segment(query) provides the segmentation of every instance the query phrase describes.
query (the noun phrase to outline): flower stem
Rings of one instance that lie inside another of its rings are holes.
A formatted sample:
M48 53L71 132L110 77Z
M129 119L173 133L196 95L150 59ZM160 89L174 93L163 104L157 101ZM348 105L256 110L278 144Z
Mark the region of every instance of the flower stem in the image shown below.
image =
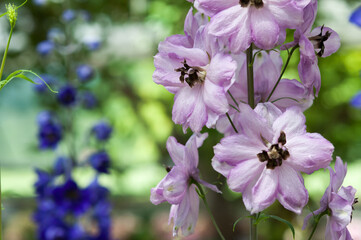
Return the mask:
M328 214L328 210L325 211L316 216L314 222L315 220L315 223L312 231L308 239L309 240L311 240L317 228L319 222L323 215L324 215Z
M205 194L201 185L197 182L193 180L192 182L196 185L199 191L199 195L201 199L202 199L207 210L211 218L211 220L217 231L219 235L222 240L225 240L225 237L223 235L216 222L210 208L206 199Z
M254 98L254 82L253 63L253 45L251 44L249 48L248 48L246 52L247 58L247 79L248 97L248 104L253 108L255 107Z
M7 55L10 43L12 36L13 30L13 26L11 26L10 32L7 44L3 57L0 70L0 80L1 82L2 78L4 68Z
M257 224L255 224L256 218L255 219L256 215L252 215L254 216L250 218L250 240L256 240L258 239L257 230Z
M226 115L234 130L238 135L238 132L235 126L228 113L226 113Z
M294 52L299 46L300 45L297 45L293 47L289 53L288 56L287 60L277 81L271 92L268 97L266 101L267 103L273 94L279 83L283 76L286 69L287 68L291 58Z

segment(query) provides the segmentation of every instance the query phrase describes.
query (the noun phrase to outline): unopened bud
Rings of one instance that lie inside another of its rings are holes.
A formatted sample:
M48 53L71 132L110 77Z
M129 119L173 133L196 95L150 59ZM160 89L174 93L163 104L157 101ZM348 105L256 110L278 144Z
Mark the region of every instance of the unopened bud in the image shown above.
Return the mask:
M16 9L17 9L15 5L13 4L7 4L6 6L5 4L7 11L7 16L9 20L11 27L14 27L17 19L17 13Z

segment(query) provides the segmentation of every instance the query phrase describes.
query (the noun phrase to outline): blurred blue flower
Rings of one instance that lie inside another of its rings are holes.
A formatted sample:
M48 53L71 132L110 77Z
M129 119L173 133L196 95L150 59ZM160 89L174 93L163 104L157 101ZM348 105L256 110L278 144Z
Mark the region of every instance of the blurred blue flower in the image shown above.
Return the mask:
M82 103L84 107L84 108L88 109L92 109L96 107L98 102L96 98L93 93L92 93L88 91L86 92L84 92L81 98L82 99Z
M82 82L86 82L93 78L94 74L94 70L91 66L86 64L82 64L77 67L76 72L78 79Z
M84 41L84 43L87 47L89 50L94 51L100 48L101 44L101 41L93 40L94 41L87 40L89 41Z
M67 179L64 184L56 187L52 190L53 199L57 205L57 208L65 213L69 212L77 216L83 214L90 206L90 201L87 192L84 190L79 188L75 181L71 179Z
M69 22L75 19L76 16L76 12L75 11L71 9L68 9L64 11L62 15L62 17L63 21L68 22Z
M62 137L62 129L60 125L54 122L50 121L48 122L41 120L41 124L39 124L38 136L39 142L39 148L42 149L53 149L55 148Z
M49 111L44 110L39 113L38 112L37 119L37 123L40 127L42 125L47 124L53 121L53 116L51 112Z
M359 92L351 99L350 103L353 107L361 109L361 91Z
M55 42L63 42L65 40L65 36L63 31L59 28L53 27L55 28L51 28L48 32L47 35L47 39L52 41Z
M77 91L74 87L68 84L68 85L63 86L59 91L58 95L57 96L58 100L62 105L66 106L70 106L74 105L76 101L76 97Z
M350 17L349 21L352 23L356 24L357 26L361 27L361 6L359 7L354 11Z
M104 151L100 151L93 154L89 157L89 162L92 167L100 173L109 173L110 161L109 155Z
M55 45L52 41L48 40L44 40L46 41L43 41L39 43L38 43L37 47L37 51L40 55L45 56L52 52L55 46Z
M65 174L67 167L68 164L71 164L71 159L68 158L63 156L58 156L56 160L53 167L53 171L55 176L56 176L60 175Z
M46 196L46 191L48 191L48 187L51 182L53 179L53 177L47 172L40 169L35 169L35 171L37 175L38 178L34 185L36 193L40 196L43 197L45 194Z
M88 196L92 205L96 205L98 203L106 200L109 194L109 190L99 184L98 179L96 176L94 179L85 189L88 194Z
M43 93L47 91L48 91L48 89L46 85L41 79L37 77L37 78L34 79L34 82L38 84L35 84L34 86L34 90L39 93ZM46 74L41 74L40 76L48 85L55 82L55 78L53 76Z
M34 4L39 6L46 5L44 4L48 1L46 0L33 0Z
M79 12L81 17L84 21L88 21L87 22L91 20L91 15L89 11L85 10L80 10Z
M111 135L113 129L112 128L106 121L101 121L94 125L91 131L99 141L105 141L109 139Z

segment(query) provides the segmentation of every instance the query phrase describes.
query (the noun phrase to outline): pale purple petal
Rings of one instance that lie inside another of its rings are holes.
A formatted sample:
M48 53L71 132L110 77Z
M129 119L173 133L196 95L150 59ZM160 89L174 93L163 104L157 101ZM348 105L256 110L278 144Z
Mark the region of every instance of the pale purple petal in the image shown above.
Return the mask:
M241 52L246 50L250 45L252 41L251 27L250 18L247 14L248 14L248 12L244 12L245 14L241 20L241 24L239 25L238 30L231 35L229 39L229 48L233 54L234 53L240 54Z
M172 114L172 120L177 124L183 124L187 122L187 120L191 115L194 109L198 99L199 91L201 91L201 89L200 88L196 86L192 88L186 86L182 88L175 94L173 109Z
M291 138L287 138L287 132L286 134L287 142L285 146L287 147L290 154L290 158L286 160L294 168L298 171L304 172L310 174L317 170L321 168L326 168L332 160L332 154L334 149L333 145L319 134L317 133L308 133Z
M201 26L206 24L207 22L208 24L208 18L199 12L197 12L194 16L193 13L193 8L190 8L186 17L184 25L184 32L185 34L188 38L189 42L190 42L193 44L196 34L196 33L200 27Z
M167 149L170 156L172 160L175 164L177 166L184 166L185 149L183 145L177 142L177 140L172 136L170 136L167 141L166 146Z
M234 167L235 166L231 165L226 162L221 162L216 158L214 157L212 160L212 165L213 169L221 174L226 177L228 177L229 173Z
M189 125L193 132L197 133L201 131L203 127L207 122L208 118L206 106L203 100L201 91L199 91L199 93L196 99L195 105L193 111L189 117L187 121L188 122L183 125Z
M342 184L346 175L347 171L347 163L343 164L342 160L340 157L336 157L335 170L335 171L330 167L328 167L330 174L330 181L331 191L336 192L338 191Z
M319 214L323 212L327 209L327 206L323 207L322 207L313 212L312 212L305 217L303 225L302 230L305 230L311 217L315 217Z
M317 58L315 62L311 61L306 57L303 57L301 54L300 60L300 64L299 62L298 69L300 78L306 89L308 89L309 93L310 94L314 94L313 93L315 89L315 96L317 96L321 86L321 77L320 70L319 70Z
M247 23L245 22L248 18L248 8L241 8L238 4L234 6L226 9L217 14L211 19L209 27L209 33L215 36L228 36L238 31L243 31L239 28L243 25Z
M273 122L282 114L281 110L278 108L273 104L269 102L265 102L267 103L258 103L254 110L257 114L261 116L265 119L266 119L269 126L272 126Z
M307 58L310 62L314 63L316 60L316 58L314 46L313 44L305 35L301 34L299 41L299 45L300 53L302 56L302 57Z
M279 178L279 173L280 168L275 168L277 169L264 169L258 181L252 190L252 205L251 214L257 213L261 211L262 211L268 207L276 200L278 189L278 185L281 180L282 182L282 178Z
M230 55L226 55L221 53L219 53L214 56L213 56L209 66L207 69L207 72L206 79L210 80L213 83L218 85L219 86L226 87L228 88L224 90L228 90L228 89L233 82L234 81L233 77L237 68L236 62L234 61Z
M262 49L270 49L274 47L278 40L279 36L279 30L280 32L279 26L274 19L272 14L265 8L255 9L257 8L251 8L249 13L251 18L251 22L252 38L256 46Z
M324 42L324 51L322 55L322 57L327 57L331 55L336 52L339 48L341 44L339 35L332 29L327 27L323 27L323 29L322 33L324 34L327 32L331 33L330 37ZM321 27L316 27L318 28L313 29L310 35L313 36L319 35L321 32ZM318 52L322 49L316 49L315 48L316 52Z
M285 132L287 140L287 141L295 136L298 136L306 133L305 118L300 108L296 107L288 108L278 119L277 118L273 124L273 129L275 133L273 142L277 142L277 140L281 131Z
M185 156L186 168L189 169L189 173L192 169L196 169L198 165L198 152L196 136L198 135L194 134L193 134L187 142L185 146Z
M311 32L312 26L315 20L317 13L317 0L313 0L304 8L303 13L303 17L304 21L300 29L303 33L307 33Z
M217 193L221 193L220 194L222 193L218 188L217 186L209 183L203 180L198 177L198 178L195 179L196 181L204 186Z
M332 199L329 204L329 208L330 208L332 213L331 218L338 223L334 225L333 230L336 231L340 231L345 228L347 227L351 220L352 206L353 201L354 199L355 192L354 191L351 201L352 203L351 203L336 193L332 193L331 195L331 199Z
M294 3L298 1L282 0L270 0L266 1L268 2L267 6L275 19L279 25L280 26L284 28L289 28L294 29L298 26L303 22L303 8L301 8Z
M279 201L285 208L298 214L300 214L303 208L308 202L308 193L304 185L303 177L290 166L285 162L281 167L277 168L279 171L279 185L278 194L277 198Z
M164 179L163 184L163 195L164 197L169 203L174 204L179 204L183 199L186 193L188 186L188 179L189 177L184 171L181 167L175 166L174 166Z
M238 5L238 0L197 0L195 3L196 8L200 11L211 17L221 11L236 5Z
M187 195L184 202L181 203L178 210L179 212L178 218L175 222L175 226L180 226L182 231L183 236L187 236L193 233L195 227L198 219L199 209L199 198L194 186L190 186L188 190Z
M229 107L229 105L226 97L226 93L223 87L220 86L213 83L214 82L208 81L206 80L204 84L204 91L203 96L204 102L207 106L210 109L214 112L218 114L224 114L228 111Z
M163 195L163 183L164 179L163 178L156 187L151 189L151 193L150 200L154 205L157 205L161 203L166 201L166 200Z

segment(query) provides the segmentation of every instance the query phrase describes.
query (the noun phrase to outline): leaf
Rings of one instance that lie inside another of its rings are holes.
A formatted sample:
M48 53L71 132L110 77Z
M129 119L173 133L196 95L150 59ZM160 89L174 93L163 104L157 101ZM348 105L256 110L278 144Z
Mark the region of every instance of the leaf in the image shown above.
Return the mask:
M295 239L295 231L293 225L288 221L284 219L277 216L271 215L263 214L267 216L267 218L271 218L286 224L291 230L293 235L293 239Z
M253 216L243 216L239 218L234 222L233 227L233 233L235 230L235 228L238 222L243 219L247 217L249 218Z
M24 80L28 81L34 84L38 84L24 74L25 73L29 73L37 77L47 86L50 91L54 93L59 93L56 91L52 90L50 86L46 83L46 81L42 79L39 75L34 72L30 70L17 70L15 71L9 75L8 76L5 80L0 81L0 90L11 81L16 78L20 78Z

